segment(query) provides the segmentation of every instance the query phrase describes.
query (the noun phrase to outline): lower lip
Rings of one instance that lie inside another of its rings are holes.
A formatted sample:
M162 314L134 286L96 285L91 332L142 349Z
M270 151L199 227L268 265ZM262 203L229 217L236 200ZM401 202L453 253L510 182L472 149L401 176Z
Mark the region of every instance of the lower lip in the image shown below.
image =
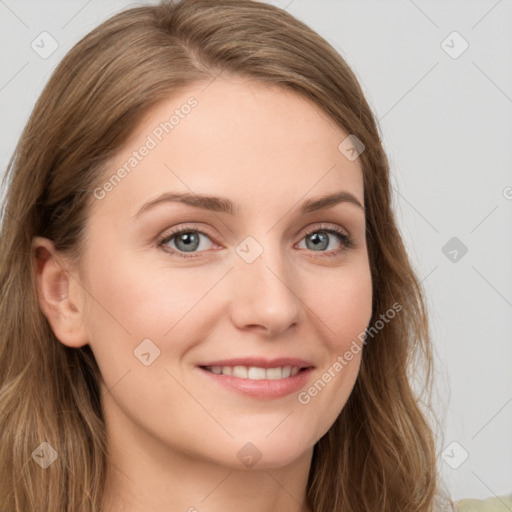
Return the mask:
M202 372L219 384L236 391L242 394L261 399L277 399L298 391L305 385L313 369L312 367L303 370L293 376L287 378L270 380L266 379L258 380L240 378L228 375L216 374L200 367L196 367Z

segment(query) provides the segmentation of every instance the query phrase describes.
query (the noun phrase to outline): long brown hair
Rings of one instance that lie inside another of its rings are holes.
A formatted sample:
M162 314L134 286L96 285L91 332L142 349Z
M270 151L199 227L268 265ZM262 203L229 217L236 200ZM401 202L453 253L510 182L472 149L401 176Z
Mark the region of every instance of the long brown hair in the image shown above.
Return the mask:
M184 0L128 9L108 19L76 44L57 67L37 102L9 164L4 181L8 186L0 243L0 481L0 509L4 512L101 511L108 450L98 384L101 375L89 345L73 350L57 340L39 306L31 241L36 234L51 239L57 249L79 263L86 220L95 187L104 178L106 162L122 147L144 115L173 92L224 73L290 88L313 100L334 123L363 142L365 149L360 156L364 179L368 247L374 291L372 325L396 302L402 311L370 337L362 353L361 371L346 405L332 427L315 445L307 490L308 504L314 512L431 512L437 487L434 437L422 404L429 404L432 372L432 351L421 288L409 262L392 210L388 163L373 114L351 69L337 52L314 31L282 9L252 0ZM44 472L30 457L43 441L49 443L59 456ZM424 385L419 396L411 386L412 372Z

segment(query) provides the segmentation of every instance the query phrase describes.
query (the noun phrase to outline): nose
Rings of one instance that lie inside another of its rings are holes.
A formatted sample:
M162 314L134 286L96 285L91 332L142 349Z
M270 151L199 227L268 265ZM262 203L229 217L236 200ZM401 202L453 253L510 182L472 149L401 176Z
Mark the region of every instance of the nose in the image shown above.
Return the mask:
M298 323L302 308L302 302L297 293L297 280L292 267L283 255L277 250L271 252L267 247L251 264L238 257L232 274L231 303L231 314L233 323L240 329L261 332L267 337L273 337L278 336Z

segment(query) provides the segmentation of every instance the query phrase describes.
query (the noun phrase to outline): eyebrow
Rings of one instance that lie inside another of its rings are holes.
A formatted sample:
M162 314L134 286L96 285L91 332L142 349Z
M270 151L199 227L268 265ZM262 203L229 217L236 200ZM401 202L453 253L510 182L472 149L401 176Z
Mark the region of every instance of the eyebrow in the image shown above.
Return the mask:
M239 213L240 207L227 198L215 196L202 195L187 193L174 193L166 192L145 203L133 217L135 220L143 214L143 213L161 203L180 203L195 207L201 208L206 210L234 215ZM364 212L365 208L352 193L345 191L334 193L320 197L306 200L301 206L299 210L299 214L305 214L332 207L341 203L347 203L355 205Z

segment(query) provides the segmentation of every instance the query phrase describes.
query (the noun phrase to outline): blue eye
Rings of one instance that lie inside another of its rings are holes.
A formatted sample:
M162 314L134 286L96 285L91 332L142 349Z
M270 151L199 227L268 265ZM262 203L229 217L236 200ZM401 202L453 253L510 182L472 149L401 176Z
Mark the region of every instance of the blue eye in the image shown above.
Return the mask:
M309 240L310 243L306 242L306 246L314 252L318 252L325 253L324 256L337 256L353 247L354 243L349 235L344 230L337 226L327 225L323 224L319 226L316 226L307 230L303 239ZM334 235L340 243L340 247L328 250L330 240L328 235Z
M169 252L173 253L173 254L182 252L186 253L195 252L201 245L201 236L208 238L210 236L196 229L184 228L180 228L160 240L159 246L165 246L173 240L174 246Z
M320 225L308 230L300 241L306 240L306 248L313 252L318 252L326 256L336 256L353 247L354 243L346 232L336 226L330 226ZM166 252L180 256L179 257L189 258L201 256L197 254L207 249L201 239L203 237L210 241L211 245L214 245L209 234L194 228L183 226L166 235L159 240L158 245ZM340 247L329 249L331 239L328 235L333 235L339 241ZM172 246L169 245L172 241Z

